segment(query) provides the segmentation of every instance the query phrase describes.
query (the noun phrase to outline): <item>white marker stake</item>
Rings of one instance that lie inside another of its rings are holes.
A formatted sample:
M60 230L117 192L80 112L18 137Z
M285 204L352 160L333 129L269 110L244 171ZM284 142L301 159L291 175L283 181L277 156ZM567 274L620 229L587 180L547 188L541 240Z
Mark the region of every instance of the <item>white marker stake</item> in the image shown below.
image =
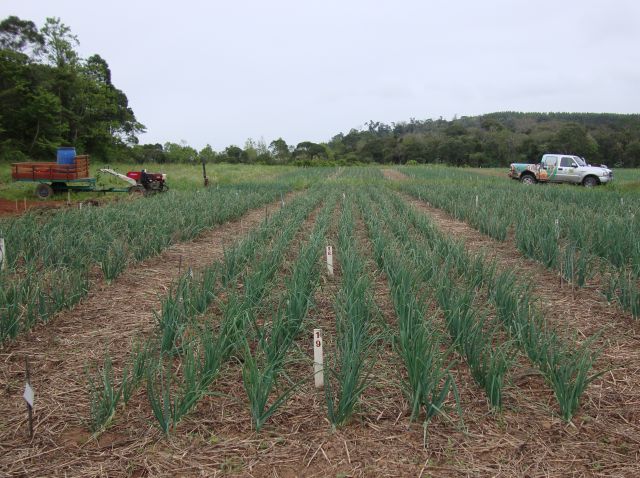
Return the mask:
M6 269L5 268L5 242L4 238L0 238L0 270Z
M322 334L321 329L314 329L313 335L314 347L314 370L315 388L322 388L324 384L323 371L323 345Z
M326 249L326 257L328 274L333 277L333 259L332 246L327 246Z
M28 418L29 430L29 435L32 439L34 434L33 427L33 415L34 395L34 391L30 385L30 369L28 360L25 356L25 390L23 394L23 398L27 403Z
M479 200L478 199L478 195L476 195L475 198L475 207L478 208L478 204Z
M26 401L29 406L29 407L33 408L34 404L34 391L28 382L25 385L25 389L23 395L24 400Z

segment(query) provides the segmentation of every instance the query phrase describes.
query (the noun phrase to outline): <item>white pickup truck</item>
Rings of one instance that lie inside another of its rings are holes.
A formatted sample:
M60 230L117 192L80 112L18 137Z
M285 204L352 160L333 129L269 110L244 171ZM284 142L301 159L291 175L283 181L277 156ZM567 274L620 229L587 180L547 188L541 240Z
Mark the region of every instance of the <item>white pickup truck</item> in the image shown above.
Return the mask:
M537 182L547 182L581 184L587 187L592 187L610 182L613 178L613 174L612 170L603 165L597 166L588 165L583 159L578 156L562 154L544 154L540 162L536 164L512 163L508 175L513 179L519 180L523 183L528 184L533 184Z

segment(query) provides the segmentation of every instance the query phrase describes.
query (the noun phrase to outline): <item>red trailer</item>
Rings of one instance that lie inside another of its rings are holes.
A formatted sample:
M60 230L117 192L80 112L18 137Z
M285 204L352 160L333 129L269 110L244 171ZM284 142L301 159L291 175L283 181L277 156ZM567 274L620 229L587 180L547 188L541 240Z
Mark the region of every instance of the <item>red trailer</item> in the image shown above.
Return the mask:
M64 192L69 190L82 191L92 191L96 189L96 179L90 177L89 168L90 161L87 155L75 156L74 160L72 164L60 164L56 162L32 162L14 163L11 165L12 169L12 178L14 181L31 182L38 182L35 192L38 197L43 199L49 197L55 192Z

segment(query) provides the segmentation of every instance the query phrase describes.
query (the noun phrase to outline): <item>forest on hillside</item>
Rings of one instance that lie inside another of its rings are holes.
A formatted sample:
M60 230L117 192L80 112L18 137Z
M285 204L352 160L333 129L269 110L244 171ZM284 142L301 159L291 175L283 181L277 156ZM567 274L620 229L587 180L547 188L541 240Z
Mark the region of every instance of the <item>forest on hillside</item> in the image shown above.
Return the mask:
M85 59L76 52L80 41L59 18L48 18L40 29L31 21L11 16L0 22L0 161L53 160L57 146L74 146L77 151L103 161L149 163L221 163L323 165L337 165L379 163L435 163L478 167L505 166L512 162L536 162L545 151L581 155L592 163L602 163L617 167L640 167L640 114L582 113L541 113L499 112L479 116L444 119L411 120L390 124L370 120L360 128L337 134L326 142L305 141L290 145L281 137L270 141L248 139L243 146L230 145L218 152L208 145L198 150L185 143L139 144L138 136L145 131L145 126L137 120L125 93L112 84L108 62L97 53Z

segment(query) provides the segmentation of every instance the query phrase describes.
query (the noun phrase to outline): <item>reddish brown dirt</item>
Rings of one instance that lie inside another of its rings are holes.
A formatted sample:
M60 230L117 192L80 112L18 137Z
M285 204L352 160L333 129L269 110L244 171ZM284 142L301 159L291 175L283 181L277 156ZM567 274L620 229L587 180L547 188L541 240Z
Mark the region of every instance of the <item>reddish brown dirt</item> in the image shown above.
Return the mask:
M64 207L66 206L66 201L53 201L9 200L0 198L0 216L23 214L26 210L47 210Z
M52 211L63 210L69 208L77 208L81 205L87 207L98 206L106 201L95 199L89 199L81 201L72 201L69 203L65 200L32 201L18 200L17 205L15 200L0 199L0 217L5 216L15 216L23 214L28 211L39 213L51 213ZM135 199L127 197L126 200ZM114 199L109 199L109 201L114 201Z

